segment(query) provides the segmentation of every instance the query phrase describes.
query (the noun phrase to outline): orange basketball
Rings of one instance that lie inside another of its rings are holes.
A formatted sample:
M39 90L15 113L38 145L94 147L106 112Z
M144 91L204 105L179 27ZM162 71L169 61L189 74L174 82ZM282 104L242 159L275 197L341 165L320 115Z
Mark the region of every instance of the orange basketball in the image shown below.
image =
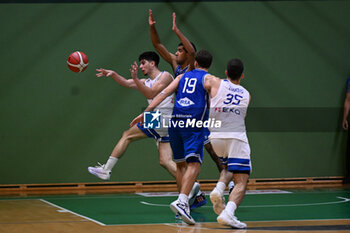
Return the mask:
M85 70L87 68L88 64L88 58L84 53L79 51L76 51L69 55L67 62L69 69L73 71L74 72L81 72Z

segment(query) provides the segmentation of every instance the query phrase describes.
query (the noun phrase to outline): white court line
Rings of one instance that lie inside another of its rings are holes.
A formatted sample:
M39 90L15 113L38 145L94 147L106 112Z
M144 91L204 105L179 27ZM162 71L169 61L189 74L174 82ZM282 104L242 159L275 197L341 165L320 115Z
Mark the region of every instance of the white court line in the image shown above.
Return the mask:
M331 202L315 203L297 204L290 204L272 205L264 205L246 206L241 206L238 208L255 208L274 207L286 207L305 206L321 205L336 204L348 202L350 201L350 199L342 197L336 197L344 200ZM169 204L158 204L142 201L140 201L140 203L145 205L152 206L165 207L169 207ZM212 208L212 206L203 206L200 208Z
M102 226L106 226L106 225L98 221L85 216L79 214L72 211L66 209L50 202L43 199L37 199L43 202L52 206L60 209L60 211L68 212L72 214L88 220L98 224Z
M93 199L127 199L142 198L142 196L124 196L118 197L117 195L113 194L111 195L105 196L101 195L97 196L80 196L62 197L46 197L49 198L51 200L70 200L72 199L76 200ZM23 198L10 198L0 199L0 201L9 201L16 200L14 201L20 200L18 201L27 200L41 200L39 199L43 197L41 196L37 196L39 197Z
M203 222L196 222L196 225L194 226L190 226L185 223L176 223L178 224L170 223L165 223L162 225L171 226L169 227L184 228L197 229L204 230L202 229L209 230L207 229L212 230L213 230L212 228L204 227L201 226L201 223ZM246 232L246 229L236 229L243 233L244 232ZM206 223L208 222L204 222L202 223ZM216 223L218 222L214 222L212 223Z

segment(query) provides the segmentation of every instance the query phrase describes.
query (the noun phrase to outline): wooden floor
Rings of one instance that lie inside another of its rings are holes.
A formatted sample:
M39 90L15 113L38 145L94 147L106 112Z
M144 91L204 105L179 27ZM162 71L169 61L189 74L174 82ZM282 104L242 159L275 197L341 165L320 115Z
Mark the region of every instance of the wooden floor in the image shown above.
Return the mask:
M99 233L143 233L147 232L154 233L199 233L242 232L250 232L254 233L263 232L285 232L294 229L293 232L306 232L313 233L320 232L320 230L313 230L307 227L311 225L313 229L316 226L335 226L350 225L350 220L333 220L291 221L250 222L247 222L249 230L237 230L224 227L216 223L200 223L193 226L189 226L185 224L160 224L128 225L104 226L72 213L68 212L39 200L0 200L0 232L13 233L37 233L46 232L54 233L58 232L71 233L86 233L90 232ZM322 230L323 233L330 232L338 232L334 230ZM304 228L308 230L294 230L297 228ZM278 228L285 228L285 230L278 230ZM342 233L347 231L338 231ZM255 230L254 228L261 228Z
M209 222L199 223L194 226L189 226L183 223L142 224L110 225L104 225L94 220L49 203L42 199L27 198L23 199L19 198L6 198L0 200L0 232L3 233L54 233L58 232L67 233L86 233L90 232L99 233L143 233L147 232L154 233L210 233L233 232L250 232L254 233L263 232L272 232L276 233L283 232L306 232L311 233L350 232L350 219L309 220L283 221L246 221L248 229L244 230L237 230L222 226L214 222Z

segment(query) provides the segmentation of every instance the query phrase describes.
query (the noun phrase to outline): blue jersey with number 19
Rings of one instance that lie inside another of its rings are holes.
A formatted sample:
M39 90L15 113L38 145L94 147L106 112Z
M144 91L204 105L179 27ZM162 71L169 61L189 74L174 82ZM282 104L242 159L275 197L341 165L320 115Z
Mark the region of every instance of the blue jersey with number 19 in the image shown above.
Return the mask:
M173 117L182 119L187 118L205 121L208 117L206 113L208 102L208 94L204 86L204 78L208 73L205 71L200 69L196 69L185 73L180 80L177 91L176 100L173 111Z

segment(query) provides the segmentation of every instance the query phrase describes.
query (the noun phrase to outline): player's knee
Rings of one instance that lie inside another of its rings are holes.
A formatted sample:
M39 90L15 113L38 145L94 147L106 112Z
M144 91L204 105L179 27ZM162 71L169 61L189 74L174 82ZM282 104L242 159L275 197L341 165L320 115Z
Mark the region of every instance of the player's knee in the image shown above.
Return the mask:
M235 188L236 188L238 192L245 192L245 189L246 191L248 181L247 180L240 177L237 180L237 175L234 180L235 184Z
M242 184L243 183L238 183L237 185L236 181L233 189L233 191L236 195L237 194L241 195L245 193L246 189L246 185Z
M168 159L161 157L160 156L159 161L160 166L165 167L166 168L170 161Z
M123 132L122 137L124 140L129 141L133 141L135 139L134 135L129 131L131 130L127 130Z
M178 170L182 170L186 168L187 166L186 162L185 161L183 162L178 162L177 161L176 166Z

